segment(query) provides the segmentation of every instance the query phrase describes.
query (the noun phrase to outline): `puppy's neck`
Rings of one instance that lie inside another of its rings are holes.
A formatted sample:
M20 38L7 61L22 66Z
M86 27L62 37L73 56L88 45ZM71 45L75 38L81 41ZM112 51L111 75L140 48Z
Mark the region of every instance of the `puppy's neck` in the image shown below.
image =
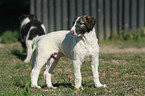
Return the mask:
M26 24L30 22L30 19L28 18L26 18L22 21L21 26L22 27Z
M98 40L96 36L96 32L94 27L90 32L87 32L81 37L83 42L87 44L95 44L93 43L98 42Z
M96 39L96 32L94 27L90 32L86 32L82 37L84 39Z

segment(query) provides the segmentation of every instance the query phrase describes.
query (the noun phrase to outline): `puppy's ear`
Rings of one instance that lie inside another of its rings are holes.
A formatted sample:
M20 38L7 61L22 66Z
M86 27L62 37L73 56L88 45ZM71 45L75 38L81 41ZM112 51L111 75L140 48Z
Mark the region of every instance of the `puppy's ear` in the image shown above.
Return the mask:
M32 19L36 19L38 18L34 15L29 15L29 17L32 21Z
M79 16L76 16L74 19L73 24L73 26L76 20Z
M28 16L24 14L25 15L20 16L18 19L20 22L26 18Z
M97 20L93 18L93 17L85 15L84 17L86 20L88 24L87 25L89 31L88 32L92 30L95 25L96 21Z

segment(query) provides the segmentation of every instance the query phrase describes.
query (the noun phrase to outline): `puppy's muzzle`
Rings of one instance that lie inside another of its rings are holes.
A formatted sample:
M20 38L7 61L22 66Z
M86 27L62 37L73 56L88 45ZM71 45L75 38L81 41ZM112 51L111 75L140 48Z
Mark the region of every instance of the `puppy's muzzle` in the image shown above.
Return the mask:
M71 30L70 33L72 35L74 35L74 30Z
M71 30L70 33L72 36L78 36L78 35L75 30Z

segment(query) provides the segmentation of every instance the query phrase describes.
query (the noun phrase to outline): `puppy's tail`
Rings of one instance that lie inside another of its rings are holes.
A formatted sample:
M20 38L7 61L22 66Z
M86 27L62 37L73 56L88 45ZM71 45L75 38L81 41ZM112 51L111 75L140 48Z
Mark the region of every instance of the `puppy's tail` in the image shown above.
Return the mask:
M32 70L35 62L36 56L36 50L34 50L32 54L32 59L31 70Z
M36 37L38 38L34 41L33 45L33 49L32 51L33 53L36 48L37 44L40 39L40 37Z
M32 51L33 53L36 48L38 42L43 36L44 35L37 37L33 44L33 49Z

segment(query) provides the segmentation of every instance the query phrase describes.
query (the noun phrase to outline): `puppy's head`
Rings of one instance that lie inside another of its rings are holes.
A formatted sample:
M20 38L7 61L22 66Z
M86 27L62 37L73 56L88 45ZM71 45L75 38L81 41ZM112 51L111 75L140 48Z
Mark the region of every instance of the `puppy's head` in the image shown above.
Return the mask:
M81 36L85 34L86 32L90 32L93 28L95 25L96 21L93 17L85 15L81 15L83 16L79 16L74 19L74 20L73 26L70 31L71 35L76 36Z
M33 20L38 18L34 15L23 15L19 17L19 19L20 23L24 21L26 19Z

